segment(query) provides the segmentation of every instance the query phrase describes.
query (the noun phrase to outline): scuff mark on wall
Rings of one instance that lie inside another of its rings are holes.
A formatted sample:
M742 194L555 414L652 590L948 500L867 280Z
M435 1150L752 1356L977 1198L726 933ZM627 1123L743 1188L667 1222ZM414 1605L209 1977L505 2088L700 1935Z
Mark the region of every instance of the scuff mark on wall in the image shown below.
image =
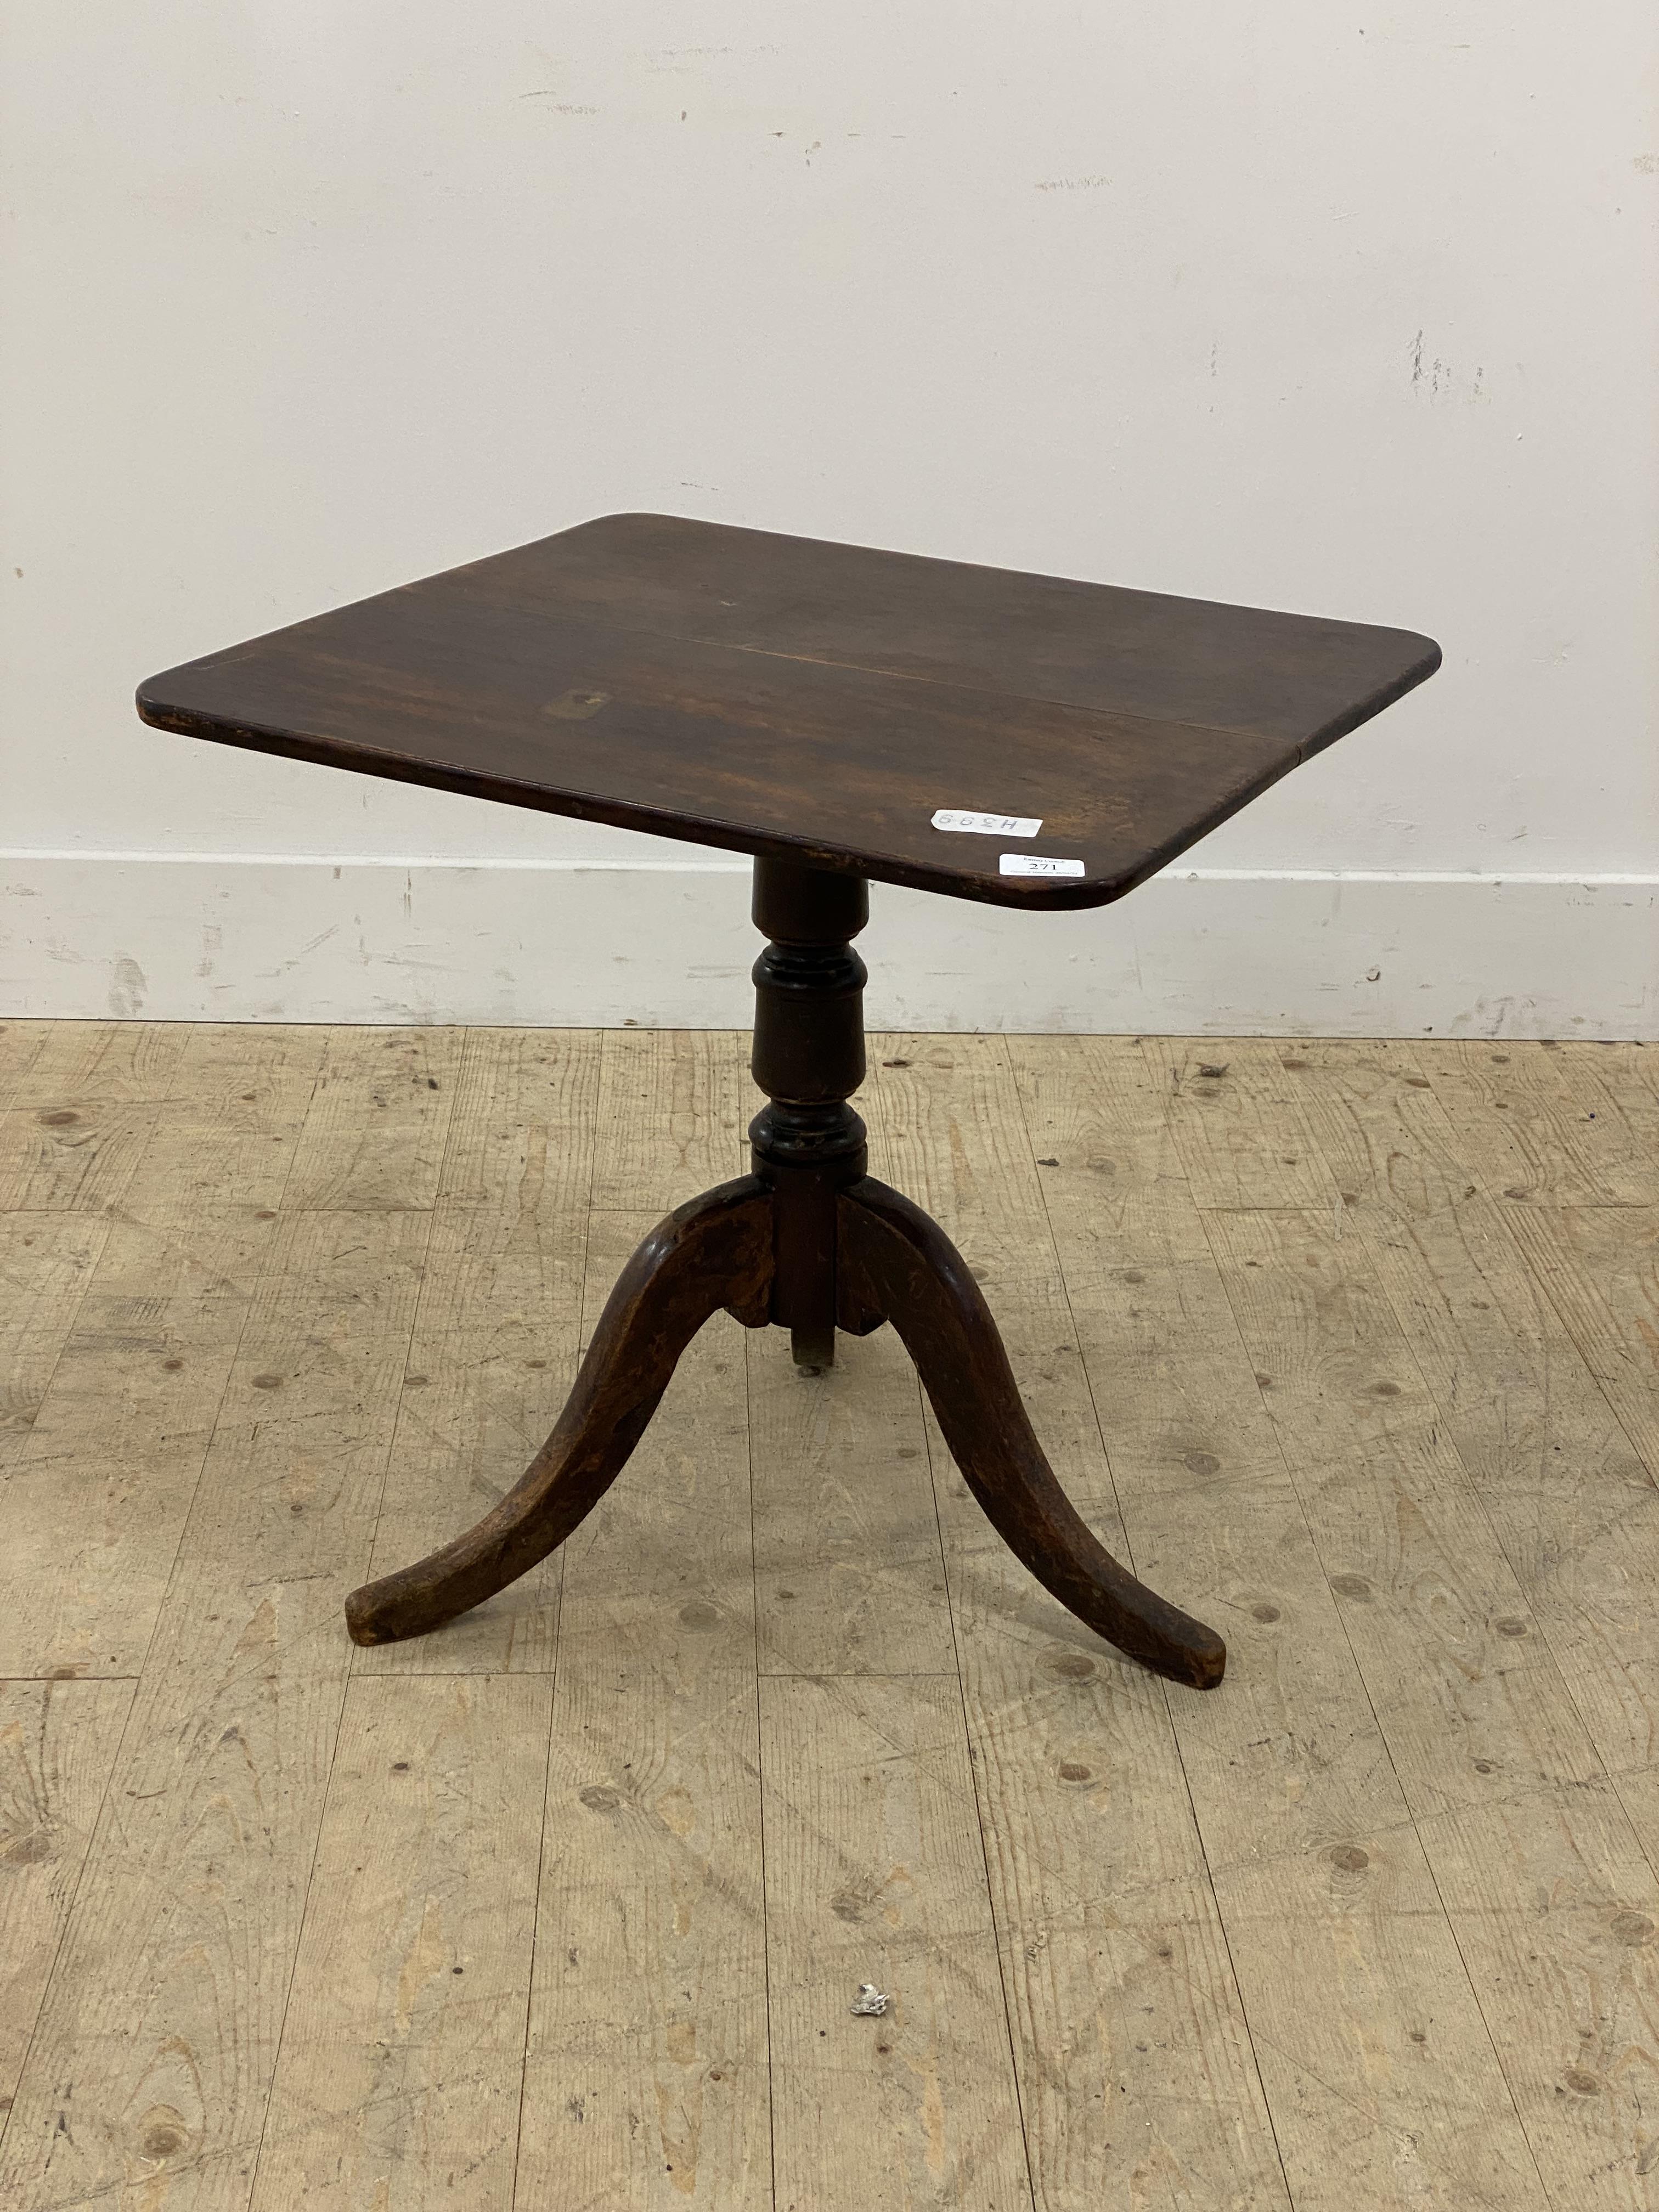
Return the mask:
M289 972L322 945L336 935L341 925L336 922L312 939L293 957L281 963L276 969L270 972L279 975Z
M1437 356L1425 359L1425 331L1419 328L1411 347L1411 383L1413 391L1432 399L1458 397L1458 380L1450 364ZM1473 403L1486 402L1489 397L1484 384L1484 365L1477 365L1471 380L1467 380L1461 396Z
M123 956L115 962L108 997L109 1011L117 1019L134 1019L142 1011L148 992L148 981L143 970L133 958Z

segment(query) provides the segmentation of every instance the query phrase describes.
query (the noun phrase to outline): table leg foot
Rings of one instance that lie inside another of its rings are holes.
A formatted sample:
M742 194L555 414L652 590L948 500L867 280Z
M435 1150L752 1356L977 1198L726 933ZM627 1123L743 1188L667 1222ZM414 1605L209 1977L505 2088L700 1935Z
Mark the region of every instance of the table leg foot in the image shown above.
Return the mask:
M833 1323L827 1322L819 1327L794 1326L791 1330L791 1353L794 1364L804 1375L820 1375L835 1364L835 1330Z
M763 1326L769 1317L773 1262L772 1194L751 1176L712 1190L665 1218L635 1253L611 1292L559 1422L525 1474L496 1506L468 1532L415 1565L357 1589L345 1601L349 1634L361 1645L395 1641L428 1632L474 1607L520 1576L570 1534L619 1474L647 1426L687 1344L715 1310L726 1307L749 1326Z
M1103 1548L1065 1495L1036 1439L986 1303L960 1254L929 1216L890 1188L866 1176L840 1193L837 1263L846 1285L843 1296L890 1319L915 1361L957 1465L999 1534L1034 1576L1076 1616L1121 1650L1168 1678L1202 1689L1215 1687L1225 1669L1225 1645L1218 1635L1146 1589Z

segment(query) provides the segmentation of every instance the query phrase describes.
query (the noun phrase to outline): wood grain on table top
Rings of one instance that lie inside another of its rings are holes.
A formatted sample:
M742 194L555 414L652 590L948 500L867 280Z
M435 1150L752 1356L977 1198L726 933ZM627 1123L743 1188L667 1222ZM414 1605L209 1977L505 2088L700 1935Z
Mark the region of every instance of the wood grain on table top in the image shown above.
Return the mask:
M1126 894L1308 757L1378 713L1438 666L1439 647L1411 632L1200 601L659 516L622 514L597 520L303 622L149 678L137 695L143 720L173 732L742 852L765 853L988 902L1036 908L1097 906ZM940 807L1037 817L1044 827L1034 841L944 833L931 825ZM1030 879L999 874L999 854L1008 847L1084 864L1082 876Z

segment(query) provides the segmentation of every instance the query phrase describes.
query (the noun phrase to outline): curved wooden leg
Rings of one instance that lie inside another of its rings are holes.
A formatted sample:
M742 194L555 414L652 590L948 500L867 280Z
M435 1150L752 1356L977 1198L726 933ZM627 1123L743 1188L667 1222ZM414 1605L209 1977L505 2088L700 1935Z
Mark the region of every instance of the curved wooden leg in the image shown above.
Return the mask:
M1112 1644L1164 1675L1199 1688L1215 1687L1224 1674L1226 1649L1219 1636L1145 1588L1103 1547L1071 1504L1046 1461L1027 1416L992 1317L964 1261L935 1222L903 1196L871 1177L843 1189L840 1198L838 1263L852 1300L889 1316L914 1359L957 1466L999 1534L1036 1578L1073 1613Z
M720 1187L671 1213L635 1252L611 1294L560 1419L522 1479L473 1528L421 1561L352 1592L344 1607L350 1635L361 1645L395 1641L428 1632L477 1605L521 1575L569 1535L619 1474L651 1419L684 1347L714 1311L727 1307L749 1326L763 1326L768 1317L772 1267L772 1199L752 1176Z

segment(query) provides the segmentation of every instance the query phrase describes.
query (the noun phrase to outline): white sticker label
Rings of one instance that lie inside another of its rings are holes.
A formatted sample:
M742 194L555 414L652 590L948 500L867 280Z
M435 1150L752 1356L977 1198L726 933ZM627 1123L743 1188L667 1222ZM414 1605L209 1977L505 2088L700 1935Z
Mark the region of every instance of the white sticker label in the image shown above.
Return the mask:
M1085 862L1079 859L1047 857L1019 854L1003 854L1000 858L1000 873L1004 876L1022 877L1082 877L1085 872Z
M939 809L931 816L932 826L944 832L961 832L1023 837L1035 836L1042 830L1042 817L1033 818L956 810Z

